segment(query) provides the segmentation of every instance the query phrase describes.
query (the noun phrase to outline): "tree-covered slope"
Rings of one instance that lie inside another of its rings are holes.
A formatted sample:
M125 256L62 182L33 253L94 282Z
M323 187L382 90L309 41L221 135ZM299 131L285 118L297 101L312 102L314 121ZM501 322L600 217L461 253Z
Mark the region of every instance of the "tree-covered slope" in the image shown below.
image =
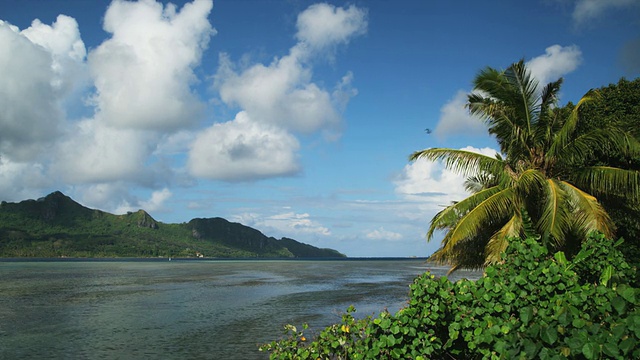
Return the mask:
M84 207L60 192L55 192L39 200L27 200L17 203L1 202L0 207L0 257L179 257L289 257L345 257L337 251L317 248L289 239L278 240L266 236L257 230L237 223L232 223L222 218L194 219L184 224L166 224L155 220L143 210L117 215Z

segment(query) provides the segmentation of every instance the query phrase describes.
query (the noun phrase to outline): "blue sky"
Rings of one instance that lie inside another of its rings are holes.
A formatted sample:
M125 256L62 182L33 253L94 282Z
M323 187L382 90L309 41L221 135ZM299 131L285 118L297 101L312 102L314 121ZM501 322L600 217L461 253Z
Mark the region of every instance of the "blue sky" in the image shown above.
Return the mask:
M474 75L485 66L503 68L523 58L542 83L564 77L561 104L579 99L587 90L617 82L622 76L632 80L640 74L640 0L572 0L508 1L380 1L225 0L165 1L4 0L0 2L0 162L0 200L18 201L60 190L86 206L116 213L143 208L159 221L177 223L197 217L222 217L259 229L268 236L293 238L316 246L334 248L350 256L427 256L437 249L441 235L428 244L424 238L430 219L442 206L465 196L461 177L429 162L408 163L411 152L428 147L451 147L493 153L497 147L478 120L468 117L463 104Z

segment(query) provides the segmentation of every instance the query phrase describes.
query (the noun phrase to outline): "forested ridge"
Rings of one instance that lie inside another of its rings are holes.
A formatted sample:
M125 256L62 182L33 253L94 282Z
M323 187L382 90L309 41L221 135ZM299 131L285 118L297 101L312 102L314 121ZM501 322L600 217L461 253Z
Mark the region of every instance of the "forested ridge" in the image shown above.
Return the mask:
M0 257L159 257L256 258L345 257L334 249L322 249L286 238L280 240L265 235L256 229L220 218L201 218L178 224L163 223L156 220L144 210L117 215L85 207L60 192L55 192L37 200L27 200L15 203L3 202L0 206Z

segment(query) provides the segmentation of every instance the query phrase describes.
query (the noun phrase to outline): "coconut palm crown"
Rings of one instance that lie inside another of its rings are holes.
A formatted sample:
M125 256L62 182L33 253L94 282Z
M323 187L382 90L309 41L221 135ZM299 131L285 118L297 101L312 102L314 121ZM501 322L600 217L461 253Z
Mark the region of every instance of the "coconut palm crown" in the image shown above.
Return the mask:
M467 107L471 114L482 119L500 146L501 155L491 157L467 151L444 148L431 148L415 152L410 157L411 162L421 158L433 161L442 161L445 166L468 177L466 187L473 193L465 199L453 203L435 215L431 221L427 236L430 241L436 230L446 230L440 249L431 256L432 260L458 267L477 268L498 261L502 252L506 249L509 237L525 235L528 230L539 235L542 242L555 249L566 247L572 241L579 241L592 231L599 231L611 238L615 234L614 223L595 197L623 194L631 202L640 202L640 172L608 166L582 167L595 149L615 149L630 156L640 157L640 143L615 123L586 133L576 132L580 107L598 99L597 93L591 90L570 109L556 107L562 78L541 88L527 69L524 61L520 61L501 71L488 67L480 71L474 80L474 92L468 95Z

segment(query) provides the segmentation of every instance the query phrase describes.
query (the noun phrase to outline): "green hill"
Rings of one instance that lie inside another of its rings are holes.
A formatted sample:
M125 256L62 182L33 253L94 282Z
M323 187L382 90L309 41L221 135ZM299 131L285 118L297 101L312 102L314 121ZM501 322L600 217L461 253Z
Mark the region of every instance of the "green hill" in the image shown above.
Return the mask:
M103 211L86 208L59 191L37 200L27 200L17 203L1 202L0 207L0 257L167 257L264 258L281 257L292 258L315 257L346 257L333 249L321 249L286 238L279 240L264 235L258 230L220 218L196 219L180 224L166 224L155 220L143 210L122 215L114 215Z

